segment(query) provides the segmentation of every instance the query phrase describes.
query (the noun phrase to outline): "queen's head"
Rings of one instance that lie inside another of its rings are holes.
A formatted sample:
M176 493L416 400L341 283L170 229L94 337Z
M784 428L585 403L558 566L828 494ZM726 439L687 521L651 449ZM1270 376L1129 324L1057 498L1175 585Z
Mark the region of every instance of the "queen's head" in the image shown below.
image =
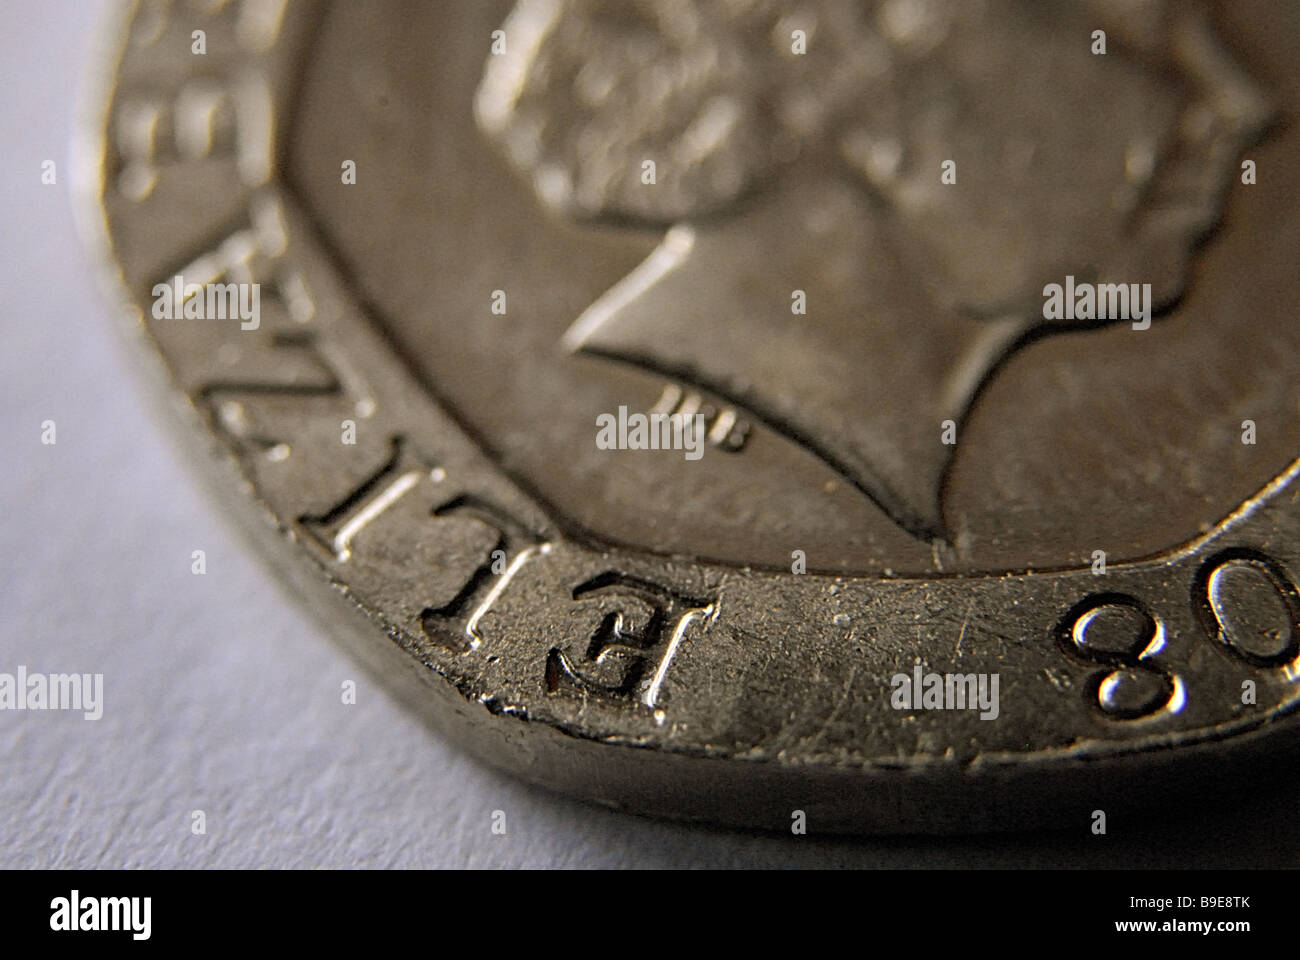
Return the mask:
M1157 0L1102 0L1065 4L1015 0L804 0L520 0L505 26L505 52L489 58L475 107L480 124L557 215L665 230L665 243L640 271L576 321L568 346L647 366L693 382L741 404L821 455L919 535L942 535L940 486L952 449L941 442L941 422L962 420L986 375L1011 348L1044 325L1042 288L1069 275L1111 283L1150 283L1158 309L1182 294L1193 249L1218 220L1241 153L1268 121L1267 99L1226 51L1198 3ZM791 314L794 290L806 294L807 315Z

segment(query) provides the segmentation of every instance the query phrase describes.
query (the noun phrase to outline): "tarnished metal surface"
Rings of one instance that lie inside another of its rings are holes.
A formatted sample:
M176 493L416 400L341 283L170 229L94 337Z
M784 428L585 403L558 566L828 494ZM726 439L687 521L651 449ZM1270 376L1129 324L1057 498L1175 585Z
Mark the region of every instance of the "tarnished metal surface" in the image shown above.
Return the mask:
M564 2L409 4L248 1L131 5L84 185L116 293L197 445L191 448L284 575L366 661L387 673L431 719L492 761L547 786L639 812L787 829L797 809L822 831L964 830L1053 823L1184 793L1293 738L1300 632L1294 217L1297 8L1275 4L818 2ZM669 450L605 449L597 426L630 413L702 414L707 435ZM1131 316L1051 315L1049 285L1137 285ZM191 318L159 304L189 284L257 289L256 314Z

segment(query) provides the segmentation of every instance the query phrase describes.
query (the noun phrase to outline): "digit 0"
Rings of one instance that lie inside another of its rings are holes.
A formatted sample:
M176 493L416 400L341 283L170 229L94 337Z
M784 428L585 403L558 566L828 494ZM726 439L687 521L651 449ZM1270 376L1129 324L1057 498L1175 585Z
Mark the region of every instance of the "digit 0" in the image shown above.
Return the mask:
M1235 549L1216 554L1203 566L1193 588L1193 608L1207 636L1218 641L1230 654L1256 667L1276 667L1293 661L1300 652L1300 596L1292 579L1280 564L1261 553L1246 549Z

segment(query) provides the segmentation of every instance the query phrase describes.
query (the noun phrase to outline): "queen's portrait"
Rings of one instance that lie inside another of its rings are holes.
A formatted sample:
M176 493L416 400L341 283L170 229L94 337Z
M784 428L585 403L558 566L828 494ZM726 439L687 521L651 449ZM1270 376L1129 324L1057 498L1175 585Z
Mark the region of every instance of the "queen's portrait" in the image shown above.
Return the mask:
M1098 283L1149 284L1156 311L1173 306L1185 288L1194 251L1220 219L1244 152L1270 121L1268 97L1227 50L1204 6L1184 0L961 0L520 0L504 26L504 50L488 58L475 103L479 126L557 216L660 232L663 241L643 263L573 320L561 346L656 372L726 399L818 454L918 538L944 538L941 487L967 413L1006 356L1034 338L1107 320L1045 321L1043 290L1069 277Z

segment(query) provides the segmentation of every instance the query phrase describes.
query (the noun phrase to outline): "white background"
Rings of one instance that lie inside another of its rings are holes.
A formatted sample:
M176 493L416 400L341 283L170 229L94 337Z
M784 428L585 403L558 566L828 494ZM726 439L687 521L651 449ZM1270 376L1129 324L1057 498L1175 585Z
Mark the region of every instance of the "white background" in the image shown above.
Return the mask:
M849 840L797 837L690 828L615 814L545 794L478 764L407 716L335 649L245 550L181 463L113 331L75 232L68 191L68 143L90 39L101 26L102 4L80 0L4 0L0 26L0 507L0 671L104 673L106 709L97 723L73 713L0 711L0 867L781 866L1247 866L1300 864L1300 832L1295 829L1296 776L1280 770L1258 797L1228 810L1204 809L1193 796L1152 823L1111 823L1107 837L1091 836L1087 809L1066 833L957 839ZM191 550L206 550L207 576L191 575ZM58 162L58 185L40 185L41 163ZM357 705L340 704L340 683L358 681ZM206 811L207 836L192 836L190 812ZM40 444L41 422L57 422L57 445ZM506 811L508 834L491 834L492 810Z

